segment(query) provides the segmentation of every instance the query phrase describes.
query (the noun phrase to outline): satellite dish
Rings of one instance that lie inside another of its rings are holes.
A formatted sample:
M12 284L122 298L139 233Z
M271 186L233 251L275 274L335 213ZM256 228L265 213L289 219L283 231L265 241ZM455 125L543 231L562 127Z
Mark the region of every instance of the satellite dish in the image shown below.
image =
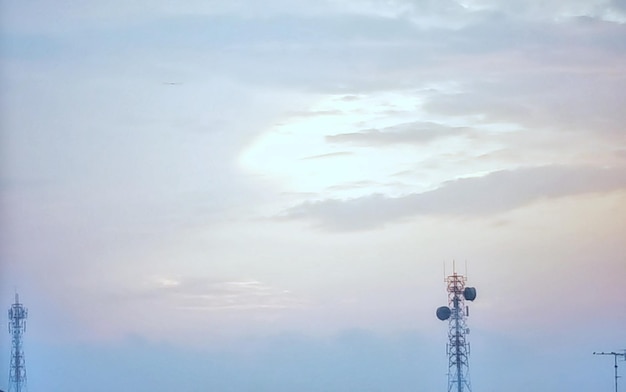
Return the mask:
M466 287L463 292L463 295L466 300L473 301L476 299L476 289L473 287Z
M442 321L448 320L451 315L451 311L449 307L447 306L441 306L443 307L439 307L436 311L437 318Z

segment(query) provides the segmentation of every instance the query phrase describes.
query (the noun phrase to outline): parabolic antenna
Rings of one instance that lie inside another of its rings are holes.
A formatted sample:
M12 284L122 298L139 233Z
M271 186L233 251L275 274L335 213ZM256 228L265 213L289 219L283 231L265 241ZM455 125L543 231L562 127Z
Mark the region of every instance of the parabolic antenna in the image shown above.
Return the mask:
M449 307L447 306L443 306L438 308L437 307L436 314L437 318L442 321L448 320L451 315L451 311Z
M466 287L463 292L463 295L466 300L473 301L476 299L476 289L473 287Z

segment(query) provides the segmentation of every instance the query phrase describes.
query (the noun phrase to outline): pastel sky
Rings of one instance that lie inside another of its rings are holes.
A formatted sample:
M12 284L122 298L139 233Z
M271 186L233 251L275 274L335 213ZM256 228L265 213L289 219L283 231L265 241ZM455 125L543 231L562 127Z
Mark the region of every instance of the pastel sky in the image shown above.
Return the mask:
M219 391L238 392L443 391L446 387L446 325L435 318L435 309L447 302L443 276L455 264L479 293L470 310L471 380L476 392L609 391L613 385L613 358L592 356L592 352L626 349L626 0L265 0L144 1L0 0L0 306L9 309L15 289L30 312L24 346L30 391ZM10 335L2 333L0 363L8 376ZM8 377L0 379L0 389L7 389Z

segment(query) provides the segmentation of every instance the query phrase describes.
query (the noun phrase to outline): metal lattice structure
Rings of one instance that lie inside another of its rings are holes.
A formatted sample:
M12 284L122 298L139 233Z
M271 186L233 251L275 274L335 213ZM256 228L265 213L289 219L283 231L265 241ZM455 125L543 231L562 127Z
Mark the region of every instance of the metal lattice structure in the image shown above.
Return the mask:
M8 323L9 332L12 336L12 344L9 377L9 392L26 392L26 375L25 360L22 341L22 337L25 331L26 321L28 314L27 309L20 303L18 294L16 292L15 297L15 302L8 311L9 325Z
M467 337L469 333L466 322L469 310L465 303L466 300L473 301L476 297L476 289L472 287L466 287L466 276L454 273L444 279L447 285L448 299L448 306L444 306L437 309L437 317L443 321L448 320L448 339L446 352L448 356L448 392L471 392L471 387L469 371L469 364L470 346Z
M615 392L618 392L618 380L620 377L618 374L618 357L622 357L622 359L626 361L626 350L622 350L624 351L620 353L618 352L595 352L592 354L597 355L601 355L606 356L610 355L614 356L614 372Z

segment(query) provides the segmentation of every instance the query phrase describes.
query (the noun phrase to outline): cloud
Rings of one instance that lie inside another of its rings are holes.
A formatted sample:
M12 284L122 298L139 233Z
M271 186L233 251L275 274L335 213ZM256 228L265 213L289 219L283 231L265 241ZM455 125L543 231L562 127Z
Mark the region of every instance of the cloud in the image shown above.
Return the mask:
M412 88L435 82L486 80L504 82L521 72L537 77L538 73L565 64L572 68L582 68L592 73L620 60L610 56L610 51L623 46L623 26L612 23L582 23L576 19L557 24L550 18L523 18L512 12L505 14L494 11L470 11L429 1L413 2L377 2L371 2L373 8L412 9L427 19L431 14L444 15L427 29L423 22L411 21L411 13L403 11L392 17L379 13L363 13L364 4L342 5L337 3L323 12L304 11L290 13L295 7L280 11L280 2L267 6L270 16L251 17L243 11L245 1L234 6L214 1L215 6L196 4L190 11L166 9L164 18L153 15L142 23L83 31L79 34L37 35L19 33L19 29L7 29L3 55L11 57L35 51L56 68L66 55L72 58L68 64L82 63L90 58L98 59L97 64L139 62L141 71L163 64L179 63L182 69L197 67L204 72L209 68L214 75L224 75L253 84L297 88L326 93L356 93L393 88ZM480 18L471 17L459 27L449 28L442 22L449 13L464 15L481 14ZM102 15L93 4L75 12ZM134 15L135 6L120 10ZM22 10L24 19L32 14ZM172 77L184 82L178 73ZM487 4L487 8L505 7Z
M213 16L240 15L249 19L262 18L278 14L293 14L298 15L323 12L333 8L328 6L333 2L322 0L314 3L303 1L270 0L259 3L254 1L190 0L175 3L159 0L151 2L141 0L131 3L115 0L105 3L64 0L52 3L46 0L35 0L26 5L18 2L6 2L2 3L5 25L9 28L22 31L64 33L74 31L98 29L140 24L149 20L185 17L192 15Z
M472 136L473 140L423 158L407 153L397 167L380 155L355 154L345 160L325 144L292 158L310 167L327 165L334 175L345 163L359 175L334 181L329 191L381 189L390 173L411 172L402 178L412 192L452 178L532 163L538 167L503 171L445 182L436 190L396 197L375 194L348 200L331 199L301 204L285 212L284 218L309 220L336 230L366 229L421 215L483 216L513 209L541 199L623 188L624 170L542 165L572 163L601 165L595 157L602 155L624 162L625 84L624 24L609 23L611 9L623 9L624 1L464 1L465 9L452 1L426 0L211 2L91 2L35 0L3 3L3 92L3 176L11 180L11 189L3 182L3 280L13 282L18 267L46 299L57 296L58 311L86 297L70 287L78 281L94 290L116 283L119 271L156 273L167 265L185 274L254 267L268 271L261 281L273 273L267 260L284 263L297 284L320 274L301 274L300 262L312 253L299 233L286 225L289 239L268 240L272 230L261 229L264 236L243 229L219 235L223 222L286 208L284 200L310 200L307 187L282 189L290 196L277 197L240 171L234 160L245 145L284 116L332 118L337 110L307 110L307 104L323 95L340 92L342 102L366 101L371 91L401 91L427 101L425 106L408 108L429 122L406 123L415 118L392 110L375 114L398 118L346 128L326 128L328 143L383 147L391 156L401 144L432 147L433 142L458 142L457 137ZM217 281L184 277L151 282L127 293L131 306L147 304L157 321L162 317L162 306L189 314L233 311L239 318L243 309L274 309L301 306L298 298L259 281ZM479 125L517 124L516 132L479 133ZM84 299L84 308L75 313L101 313ZM296 249L289 257L282 256L287 242ZM267 254L262 264L252 243ZM341 253L330 245L327 261ZM163 81L182 82L174 89L162 85ZM352 248L379 244L366 240ZM146 330L161 323L148 320ZM462 123L466 128L444 125Z
M529 129L539 129L564 132L582 131L589 133L599 133L612 137L623 139L623 124L626 120L626 115L621 108L626 97L623 92L626 88L626 77L615 68L618 63L612 65L606 64L594 74L589 70L562 69L547 70L543 73L536 74L523 72L515 78L492 81L479 81L471 82L464 86L465 91L460 93L432 95L423 107L429 112L448 116L482 115L485 122L515 123Z
M611 20L615 19L615 13L619 11L619 0L571 0L567 1L555 0L512 0L505 2L493 0L470 0L468 1L463 1L467 9L479 12L488 12L499 13L514 16L518 18L529 19L559 20L559 19L583 16Z
M274 309L301 307L304 303L287 290L279 290L256 280L224 281L212 281L208 279L189 277L185 278L155 278L145 284L143 289L127 293L128 299L158 300L169 303L177 309L214 311L225 310Z
M351 152L343 151L341 152L336 152L305 157L301 159L306 160L311 160L329 158L340 156L349 156L354 154Z
M380 129L368 129L353 133L347 133L325 136L326 141L330 143L345 143L366 146L380 146L396 144L424 144L440 138L464 135L469 130L464 127L453 127L431 122L412 122L410 123L400 124Z
M626 12L626 0L612 0L611 3L612 6L622 11Z
M549 199L587 193L606 192L626 188L626 168L622 167L609 169L585 167L545 166L493 172L481 177L463 178L446 182L438 188L431 191L393 198L378 194L349 200L339 200L335 199L304 203L288 210L282 218L293 219L306 219L316 221L320 226L336 230L356 230L376 228L390 222L421 215L479 216L495 214L515 209L541 199Z
M300 111L288 113L289 117L298 117L303 118L323 116L334 116L343 114L343 112L339 110L317 110L315 111Z

